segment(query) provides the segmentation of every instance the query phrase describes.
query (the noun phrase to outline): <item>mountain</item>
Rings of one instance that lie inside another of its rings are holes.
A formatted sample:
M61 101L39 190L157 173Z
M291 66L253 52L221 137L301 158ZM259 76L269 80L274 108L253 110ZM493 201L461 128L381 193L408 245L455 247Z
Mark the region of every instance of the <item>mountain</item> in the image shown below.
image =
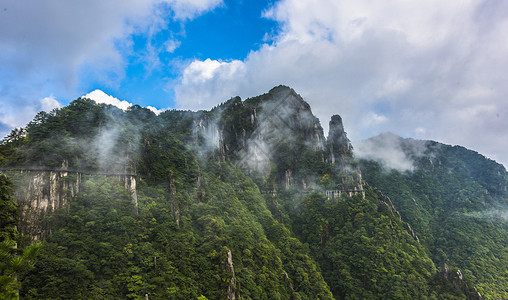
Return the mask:
M15 130L0 144L0 170L10 178L1 185L9 208L14 197L19 209L18 229L24 237L13 237L22 247L39 240L41 245L33 268L19 275L22 298L81 299L140 298L167 299L409 299L480 299L482 294L493 299L503 296L503 263L490 270L473 269L462 262L479 265L503 261L506 230L503 224L491 233L476 256L459 261L461 255L479 245L478 238L448 240L451 231L438 226L460 201L448 195L448 191L466 188L465 178L474 178L470 191L459 194L469 198L464 215L479 218L506 204L506 169L462 147L463 158L453 159L446 146L431 142L415 142L419 147L403 145L405 140L398 138L400 151L410 158L399 172L369 158L358 160L338 114L330 118L328 138L308 103L290 87L279 86L262 95L244 100L236 96L205 112L169 110L157 115L145 108L133 105L125 111L81 97L67 106L48 113L41 112L24 128ZM438 165L439 152L442 168L435 167L447 185L439 188L430 165ZM498 223L487 221L465 233L476 233ZM428 201L412 211L409 205L420 196ZM449 217L448 228L460 225ZM407 182L408 187L401 191L400 181ZM388 138L377 137L381 144Z
M508 190L508 174L503 166L475 152L459 146L450 146L435 142L401 138L392 134L383 134L362 142L357 145L362 173L366 181L380 189L385 195L389 196L400 213L403 220L411 224L415 232L429 251L430 257L439 266L446 264L459 268L466 278L480 290L484 296L499 299L508 298L508 272Z

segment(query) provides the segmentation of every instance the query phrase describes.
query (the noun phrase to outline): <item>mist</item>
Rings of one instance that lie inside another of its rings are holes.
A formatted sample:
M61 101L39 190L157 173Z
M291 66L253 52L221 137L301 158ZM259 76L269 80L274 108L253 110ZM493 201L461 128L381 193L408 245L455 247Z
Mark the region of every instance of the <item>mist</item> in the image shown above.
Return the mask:
M488 220L499 220L508 221L508 210L506 209L488 209L490 210L480 211L467 213L463 214L468 217L483 219Z
M372 138L354 143L354 153L356 158L375 161L381 164L386 171L395 170L401 172L412 172L415 167L415 158L423 156L427 147L427 143L428 142L410 139L404 139L401 137L391 133L384 133Z

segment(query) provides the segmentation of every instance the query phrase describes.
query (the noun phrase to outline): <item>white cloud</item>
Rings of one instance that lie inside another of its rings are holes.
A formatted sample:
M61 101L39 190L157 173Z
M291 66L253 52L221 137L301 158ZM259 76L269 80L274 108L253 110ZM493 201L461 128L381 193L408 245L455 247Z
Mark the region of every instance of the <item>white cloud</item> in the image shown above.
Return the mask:
M177 97L177 105L184 108L197 110L200 109L209 109L215 105L234 96L234 88L238 82L238 79L243 77L245 67L243 62L236 60L227 62L215 60L207 59L203 61L195 60L188 65L183 72L180 85L175 87L175 93Z
M38 99L50 94L56 94L59 98L72 99L83 87L78 86L82 79L92 79L115 88L124 77L128 57L134 55L132 34L152 37L159 30L165 29L171 17L178 22L188 21L222 4L222 0L126 0L121 2L106 0L72 1L48 0L43 1L33 0L8 0L1 3L0 10L0 76L0 135L5 135L14 126L21 126L31 119L41 104ZM151 48L148 42L145 57L148 61L147 70L155 69L157 61L153 56L159 50Z
M31 121L37 112L34 106L26 106L22 107L20 111L13 112L8 110L3 110L5 111L0 112L0 122L8 126L12 129L24 126L30 121ZM3 134L4 137L10 130L6 130Z
M422 156L426 148L426 142L410 139L403 139L396 135L389 133L384 133L375 137L354 143L354 153L357 158L377 161L379 163L387 170L394 169L401 172L410 171L414 171L414 158Z
M176 40L168 40L165 44L165 51L169 53L173 53L181 44L181 42Z
M117 107L125 111L126 110L133 104L125 100L120 100L112 96L107 94L102 91L97 89L81 97L83 98L87 98L93 100L97 103L100 103L112 105Z
M157 115L158 115L163 112L167 110L168 109L158 109L152 106L147 106L146 108L153 112Z
M1 111L0 109L0 139L6 135L14 128L23 127L31 121L35 115L40 111L50 112L55 108L60 108L61 104L55 99L53 95L49 95L51 96L43 98L37 102L32 105L27 105L17 108L10 106L5 106ZM3 127L8 127L9 128L1 128ZM2 124L6 124L3 126L1 126Z
M370 112L366 114L366 115L363 119L363 123L367 126L378 125L380 124L388 121L388 119L386 116L378 114L374 112Z
M389 0L376 2L365 0L282 0L275 3L264 15L278 22L280 29L272 45L265 45L249 54L243 62L235 62L239 67L235 72L219 62L208 60L189 63L175 89L178 103L183 108L208 108L235 95L246 97L260 94L279 84L286 84L292 87L308 101L325 127L332 113L342 114L349 137L359 140L388 130L402 135L437 140L446 143L464 145L508 165L508 154L503 150L508 148L508 104L505 99L508 95L508 55L508 17L503 12L508 11L508 2L480 0L440 1L436 0L424 1Z
M390 78L389 80L385 82L384 86L382 88L377 94L378 97L392 97L407 92L411 87L413 83L412 80L408 79L400 78Z
M46 97L40 100L41 107L41 111L42 110L46 112L49 112L56 108L61 108L62 106L54 97L53 95L48 96L50 97Z
M109 104L117 107L125 111L134 104L125 100L120 100L117 98L107 94L100 90L97 89L81 97L86 98L93 100L97 103ZM162 112L167 109L158 109L152 106L147 106L146 108L158 115Z
M418 127L413 131L417 134L421 134L422 135L426 133L427 131L427 129L423 127Z
M239 74L236 73L243 67L243 62L236 60L229 62L224 62L216 60L206 59L205 61L201 61L197 60L193 61L184 71L182 80L182 84L202 83L215 77L216 75L224 79L231 79Z
M224 4L222 0L165 0L169 5L172 9L174 13L174 17L177 19L191 19L202 13Z

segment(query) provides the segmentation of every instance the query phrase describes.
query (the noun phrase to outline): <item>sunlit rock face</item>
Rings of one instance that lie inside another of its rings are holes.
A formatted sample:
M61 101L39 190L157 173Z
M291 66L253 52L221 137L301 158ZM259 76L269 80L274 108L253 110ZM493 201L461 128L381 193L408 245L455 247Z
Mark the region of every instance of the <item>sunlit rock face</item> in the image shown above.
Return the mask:
M19 231L24 235L28 236L33 240L39 240L43 239L51 233L51 228L45 221L44 217L47 213L54 212L58 209L63 208L68 209L70 203L73 197L79 193L82 180L84 174L79 172L62 171L54 170L50 171L23 169L25 170L8 171L6 172L10 179L13 180L15 189L15 201L18 203L20 211ZM112 178L121 182L127 192L131 195L133 202L137 208L137 201L136 180L135 176L127 174L98 174L101 176L106 176Z
M30 171L20 171L15 174L10 174L15 183L15 198L20 208L20 213L19 231L23 234L29 236L34 240L42 239L51 232L44 224L43 217L47 212L53 212L57 209L68 206L69 201L79 192L79 187L81 183L81 174L77 173L71 173L64 171Z

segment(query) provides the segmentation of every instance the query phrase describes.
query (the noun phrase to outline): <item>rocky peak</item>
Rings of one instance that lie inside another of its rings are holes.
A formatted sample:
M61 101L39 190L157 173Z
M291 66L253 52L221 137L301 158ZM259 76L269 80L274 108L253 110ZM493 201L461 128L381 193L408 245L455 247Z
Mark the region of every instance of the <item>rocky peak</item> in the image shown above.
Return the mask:
M212 141L210 149L218 146L220 152L226 160L230 159L238 165L247 167L267 175L273 170L272 166L276 165L275 179L287 188L301 184L304 190L313 185L312 176L304 175L303 168L309 168L308 162L321 163L331 163L337 173L337 180L341 191L351 193L362 192L361 175L359 170L353 159L352 147L344 129L341 117L337 115L333 116L330 122L328 141L326 140L319 120L312 112L310 105L297 93L292 89L283 85L272 88L268 93L242 101L239 97L233 98L217 107L214 112L214 120L210 119L200 129L198 135Z
M268 93L268 94L272 95L276 98L278 98L277 96L290 93L295 93L295 91L291 88L287 86L283 85L279 85L271 89Z
M344 129L344 124L343 126L342 118L338 115L333 115L329 123L329 134L327 140L330 147L330 151L332 156L332 162L335 161L335 158L342 155L346 155L352 157L353 153L351 144Z
M361 172L357 163L353 157L353 151L350 141L347 137L341 117L338 115L333 115L329 124L329 133L327 141L327 146L329 153L330 162L334 167L336 172L341 175L341 181L339 184L341 190L351 193L356 193L360 192L363 193L363 189L361 176Z

